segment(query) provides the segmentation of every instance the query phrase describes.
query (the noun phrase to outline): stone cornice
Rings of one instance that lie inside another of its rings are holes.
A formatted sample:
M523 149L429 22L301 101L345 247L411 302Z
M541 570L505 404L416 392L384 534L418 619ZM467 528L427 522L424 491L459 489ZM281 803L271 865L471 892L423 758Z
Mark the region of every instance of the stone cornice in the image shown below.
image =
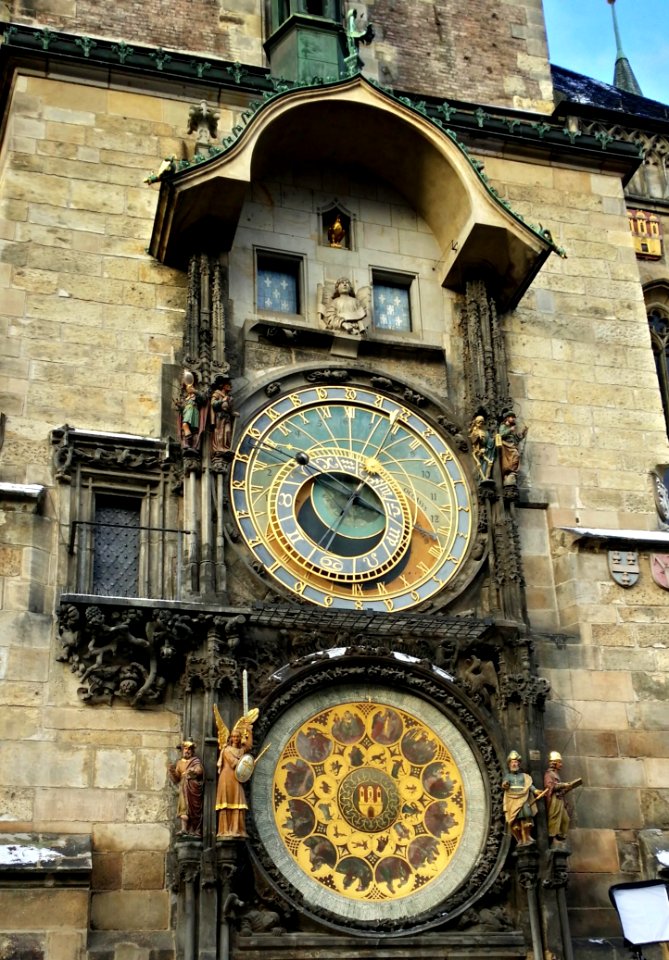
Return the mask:
M227 97L243 106L253 97L268 98L296 86L283 78L271 76L268 69L180 51L167 50L98 37L88 37L0 20L3 40L0 53L4 68L14 65L124 86L130 84L136 88L138 77L146 88L194 98L207 96L216 102L224 89ZM528 155L546 160L562 160L591 169L615 172L629 179L639 163L638 151L633 145L617 140L607 142L570 130L564 121L566 105L554 117L462 102L448 102L436 97L415 98L413 94L382 88L384 92L461 137L469 146L477 149L508 150L515 155ZM313 78L316 86L336 82L339 78ZM5 69L5 99L12 70Z

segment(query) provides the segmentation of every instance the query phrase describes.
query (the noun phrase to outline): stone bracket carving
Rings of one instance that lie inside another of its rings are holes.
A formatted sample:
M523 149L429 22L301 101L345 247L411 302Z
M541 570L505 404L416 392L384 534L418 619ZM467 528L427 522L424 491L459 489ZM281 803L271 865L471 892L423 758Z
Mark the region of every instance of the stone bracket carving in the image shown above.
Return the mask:
M135 707L162 700L168 683L182 679L188 690L198 685L214 690L228 683L232 692L237 690L237 670L234 657L229 655L239 641L240 624L238 615L228 617L141 605L98 602L92 603L75 596L64 595L58 614L58 629L62 649L56 659L69 665L81 682L77 693L83 702L110 704L116 697ZM221 641L216 639L210 642L204 655L196 657L193 653L210 630L226 639L228 657L221 657Z

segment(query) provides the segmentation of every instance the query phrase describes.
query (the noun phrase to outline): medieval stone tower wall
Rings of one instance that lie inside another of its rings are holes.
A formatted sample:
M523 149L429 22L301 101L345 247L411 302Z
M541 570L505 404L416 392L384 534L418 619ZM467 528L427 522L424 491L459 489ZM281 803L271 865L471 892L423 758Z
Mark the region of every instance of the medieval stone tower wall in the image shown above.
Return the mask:
M93 868L87 882L0 889L0 958L32 955L57 960L174 956L176 867L167 855L173 838L174 792L165 770L183 730L182 690L176 685L168 702L141 711L122 703L89 705L78 700L81 677L55 658L63 652L54 613L72 575L71 522L82 504L52 462L51 431L63 426L161 441L176 434L173 401L179 389L188 301L188 274L147 254L161 185L142 182L164 157L192 158L195 138L186 133L188 109L200 98L220 109L219 139L230 135L252 97L248 91L197 87L135 74L106 77L62 64L18 67L8 97L0 163L0 368L4 375L0 406L8 421L0 462L0 755L2 832L90 837ZM518 306L501 317L514 408L529 430L522 457L521 498L516 506L529 632L539 674L552 684L544 715L526 744L528 768L540 783L547 749L562 752L567 778L582 777L570 839L570 917L580 959L595 956L586 940L619 935L606 895L610 883L652 874L647 839L655 831L669 831L668 594L651 580L648 544L640 550L640 581L628 590L610 579L605 540L578 540L569 529L656 531L651 470L669 462L667 434L619 169L601 170L576 154L555 164L538 146L535 156L488 141L469 145L500 197L529 222L546 226L568 257L549 256ZM349 177L330 167L310 180L287 174L251 185L244 202L238 242L229 253L229 342L243 387L298 364L339 363L319 346L274 342L256 333L252 250L280 234L282 249L308 258L308 315L318 322L318 284L351 270L358 284L369 280L369 264L419 276L420 350L379 347L374 359L382 375L424 387L465 416L460 293L434 280L441 253L434 235L406 198L365 172ZM364 6L378 33L370 51L381 83L418 96L530 111L537 122L553 110L541 0L392 2L371 0ZM222 4L202 0L168 8L157 2L103 5L87 0L34 5L14 0L0 9L14 23L261 66L264 12L259 1ZM359 245L339 260L314 231L317 210L334 196L356 213ZM472 612L462 600L457 614L490 617L495 586L492 573L482 585ZM245 567L232 565L232 596L252 600L257 587ZM160 522L169 528L184 522L185 503L173 496ZM509 705L509 730L520 731L521 700ZM667 257L653 267L653 279L667 278Z
M374 25L377 40L367 54L378 66L378 81L401 90L430 95L436 92L449 99L549 112L553 97L541 0L470 0L464 5L456 0L373 0L353 6ZM218 0L195 0L186 7L171 7L168 16L161 0L104 5L95 0L73 0L35 5L15 0L6 5L9 20L96 36L102 36L171 50L190 51L260 67L266 62L262 47L267 14L262 0L249 0L243 3L225 3Z

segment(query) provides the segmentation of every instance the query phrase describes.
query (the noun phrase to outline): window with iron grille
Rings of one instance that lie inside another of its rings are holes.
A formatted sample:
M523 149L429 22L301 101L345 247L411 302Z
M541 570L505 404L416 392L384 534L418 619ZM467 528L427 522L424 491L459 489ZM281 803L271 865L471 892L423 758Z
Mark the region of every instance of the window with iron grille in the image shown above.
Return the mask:
M97 595L130 597L137 596L140 570L140 521L141 499L99 494L95 498L95 516L93 530L93 593Z

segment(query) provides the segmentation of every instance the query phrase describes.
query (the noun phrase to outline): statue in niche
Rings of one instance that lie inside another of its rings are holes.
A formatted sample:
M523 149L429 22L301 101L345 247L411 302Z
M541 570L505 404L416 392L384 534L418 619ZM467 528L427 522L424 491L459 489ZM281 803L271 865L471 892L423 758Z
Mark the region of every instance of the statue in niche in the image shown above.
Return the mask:
M495 454L495 438L487 428L485 418L481 413L472 419L469 431L469 436L472 452L477 468L480 483L490 480Z
M195 155L210 156L216 140L220 115L217 110L209 108L205 99L190 107L187 130L188 134L196 133Z
M359 289L356 296L351 280L342 276L333 284L319 285L319 314L326 329L335 332L341 332L354 337L362 337L366 334L367 321L369 314L369 302L371 290L369 286Z
M181 758L175 763L169 764L168 771L170 779L179 789L177 809L177 815L181 821L181 834L185 836L202 836L204 768L201 759L195 755L195 742L186 738L179 746L182 752Z
M500 459L504 486L511 486L516 484L520 465L520 446L527 434L529 428L525 427L521 430L517 429L517 419L514 411L506 411L499 426L497 442L500 450Z
M182 448L186 451L199 451L200 440L206 423L206 398L197 389L195 375L189 371L184 371L180 395L175 402L178 412L178 425Z
M219 747L217 769L219 774L216 797L216 809L218 813L217 840L246 839L246 813L248 806L243 785L250 778L256 762L249 752L253 745L252 728L260 713L257 708L252 709L238 720L230 732L215 705L214 707Z
M503 809L510 833L519 845L527 845L535 842L531 834L534 818L537 813L537 800L544 796L545 792L538 793L529 775L521 771L521 755L513 749L507 757L508 768L502 783L502 788L504 792Z
M346 235L346 231L342 223L340 214L336 214L335 219L328 229L327 234L329 245L334 248L341 248L345 245Z
M560 752L552 751L549 755L549 764L544 776L545 799L546 805L549 838L551 843L555 841L561 842L565 840L567 835L572 814L565 796L582 783L581 778L566 782L561 781L560 771L562 767L562 758Z
M211 447L213 457L220 459L227 458L231 450L233 418L234 414L233 400L230 381L224 378L216 378L210 400L210 420L212 428Z

